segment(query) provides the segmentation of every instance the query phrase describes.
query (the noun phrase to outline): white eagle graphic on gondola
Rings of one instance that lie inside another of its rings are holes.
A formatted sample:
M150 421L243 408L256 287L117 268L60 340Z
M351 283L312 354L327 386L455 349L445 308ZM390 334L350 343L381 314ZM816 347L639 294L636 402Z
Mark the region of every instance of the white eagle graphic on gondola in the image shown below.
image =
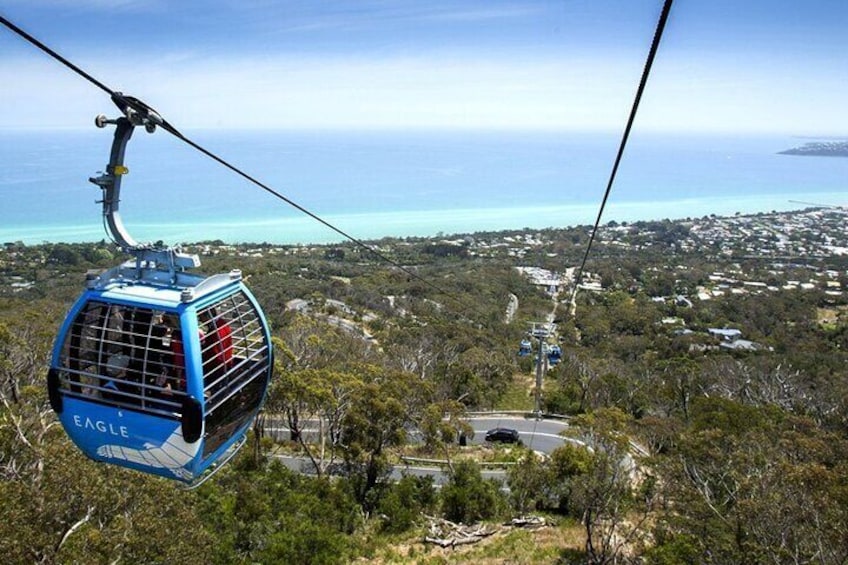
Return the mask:
M120 445L102 445L97 450L97 455L103 458L121 460L154 468L166 469L180 479L187 480L191 478L191 472L185 469L185 465L195 458L202 442L187 443L183 437L181 427L178 425L172 434L167 438L163 444L158 446L150 443L145 443L143 449L128 448Z

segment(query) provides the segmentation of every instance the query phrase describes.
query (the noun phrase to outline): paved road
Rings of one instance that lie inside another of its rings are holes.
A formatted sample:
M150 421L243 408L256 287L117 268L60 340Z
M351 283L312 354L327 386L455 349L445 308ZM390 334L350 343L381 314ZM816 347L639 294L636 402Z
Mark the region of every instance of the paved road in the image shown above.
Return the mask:
M510 415L511 416L475 416L468 418L476 434L471 443L478 444L484 443L486 431L496 427L503 427L516 429L523 444L529 448L539 452L548 454L566 442L571 442L581 445L585 445L578 440L563 437L559 434L569 428L568 422L561 420L540 420Z
M539 420L512 415L487 415L485 416L472 416L467 419L474 430L474 437L469 439L469 443L476 445L485 443L485 431L497 427L504 427L516 429L523 444L529 448L541 453L550 453L568 441L582 446L584 442L560 436L559 433L567 429L569 424L562 420ZM390 477L397 481L403 473L419 476L432 476L437 485L445 484L446 476L442 469L436 466L411 464L403 466L395 466ZM276 455L285 465L294 471L310 474L314 473L313 465L308 458L283 455ZM278 437L288 438L289 431L280 420L269 420L265 430ZM482 472L483 477L503 480L506 473L503 469L484 470ZM317 430L306 427L303 432L307 439L313 434L317 436ZM410 432L409 438L413 443L420 436L417 432Z
M447 475L440 467L434 467L414 465L398 465L393 468L390 474L391 480L396 481L400 480L404 474L416 476L428 476L432 477L436 486L441 486L447 482ZM315 475L315 470L309 458L278 454L273 456L282 462L289 469L296 472L311 475ZM501 481L505 479L506 471L502 469L482 469L481 474L484 479L493 479Z
M479 445L485 443L485 435L488 430L497 427L503 427L516 429L523 444L529 448L539 452L548 454L566 442L570 442L580 445L585 445L581 441L563 437L559 434L569 427L568 422L561 420L539 420L512 415L494 416L472 416L467 419L474 431L474 437L468 439L471 444ZM281 420L269 419L266 425L266 433L276 438L288 438L289 430ZM317 440L317 429L313 427L307 422L302 431L306 440ZM420 434L412 430L407 436L411 444L420 441Z

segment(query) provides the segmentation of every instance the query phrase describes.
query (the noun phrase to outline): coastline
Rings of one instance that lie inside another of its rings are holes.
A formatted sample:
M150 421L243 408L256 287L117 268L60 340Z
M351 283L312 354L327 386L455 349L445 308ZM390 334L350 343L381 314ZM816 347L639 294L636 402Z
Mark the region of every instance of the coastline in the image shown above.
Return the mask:
M583 226L594 224L617 141L611 134L596 132L430 132L215 132L209 142L245 170L262 172L262 181L358 240L374 240L386 237L430 237L444 234ZM790 143L782 136L675 135L641 134L629 146L601 223L678 219L792 210L811 205L848 204L847 161L836 159L798 159L775 152ZM186 148L146 137L132 148L131 174L121 193L122 220L137 241L187 242L217 240L235 243L326 244L342 241L344 237L201 158ZM109 238L103 229L97 189L85 181L105 156L108 140L94 132L72 132L53 137L37 132L0 134L3 150L0 183L4 209L0 213L0 242L94 242Z
M378 240L385 237L436 237L441 235L528 229L561 228L593 225L598 211L598 204L588 204L410 211L401 211L323 215L325 220L360 240ZM154 223L126 221L126 225L139 241L162 240L169 244L216 240L232 243L269 243L286 245L330 244L345 241L342 236L306 216L291 216L289 212L277 219L234 219L226 222L206 221ZM707 216L727 216L799 210L814 205L842 206L848 204L845 192L809 192L790 194L758 194L730 199L717 197L689 198L676 200L615 202L615 192L608 203L601 223L683 219ZM95 242L108 238L100 221L81 224L32 226L0 226L0 242L22 242L26 244Z

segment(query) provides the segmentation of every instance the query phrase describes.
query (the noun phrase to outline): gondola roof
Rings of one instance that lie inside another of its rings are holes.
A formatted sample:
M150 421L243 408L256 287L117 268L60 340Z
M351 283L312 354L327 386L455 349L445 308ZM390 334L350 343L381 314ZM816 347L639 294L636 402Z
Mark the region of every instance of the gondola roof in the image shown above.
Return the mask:
M89 290L97 290L103 298L108 300L142 302L152 307L174 309L185 303L193 302L241 280L242 276L240 270L234 270L227 273L213 275L208 277L182 272L177 273L172 279L167 271L143 270L140 277L134 261L128 261L122 265L99 275L93 274L88 277L86 285Z

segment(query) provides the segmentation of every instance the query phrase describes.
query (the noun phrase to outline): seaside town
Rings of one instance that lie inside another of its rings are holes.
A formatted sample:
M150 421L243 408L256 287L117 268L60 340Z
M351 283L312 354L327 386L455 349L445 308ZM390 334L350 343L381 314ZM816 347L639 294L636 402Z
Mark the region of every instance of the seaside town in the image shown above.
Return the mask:
M702 286L689 300L707 300L727 294L743 294L783 290L821 288L830 295L841 296L847 272L820 267L822 258L848 257L848 233L845 229L848 207L810 207L804 210L721 217L713 215L695 219L625 222L609 222L599 228L594 245L595 255L612 257L640 253L662 253L669 257L699 256L708 262L723 263L726 267L709 275L709 283ZM550 229L528 229L434 238L387 238L370 244L378 251L391 256L427 242L443 248L442 254L483 259L509 259L537 284L551 287L568 286L574 273L575 264L566 260L557 270L534 265L532 259L542 256L546 264L557 263L561 255L563 230ZM64 261L61 253L72 253L63 244L30 246L17 242L5 242L0 251L0 281L5 294L31 289L36 283L26 273ZM276 256L331 256L345 253L336 245L317 245L229 244L213 242L185 246L188 251L199 252L202 256L231 255L249 258ZM600 277L592 273L590 264L580 281L583 289L598 291L605 289ZM746 271L741 264L753 259L768 263L768 279ZM802 280L784 277L791 269L803 266L809 278ZM588 234L590 226L566 229L568 234ZM689 270L692 266L666 264L672 272Z
M664 293L639 287L639 281L615 282L588 264L579 281L579 291L602 294L625 286L632 293L640 290L649 294L653 302L691 308L695 302L721 299L726 296L755 295L785 291L822 291L828 301L841 302L848 280L848 237L844 228L848 209L841 207L818 207L797 211L723 217L713 216L672 221L609 222L598 229L593 254L615 263L615 257L650 256L653 252L673 261L661 261L662 267L653 264L652 270L664 269L663 278L677 282L697 268L716 267L703 273L701 283L683 290L669 286ZM439 256L459 256L469 260L508 260L527 280L547 293L556 304L565 302L574 285L577 269L568 250L560 251L564 239L589 230L589 226L565 230L527 230L433 238L385 239L371 245L381 253L393 257L427 245ZM76 260L65 247L31 246L5 242L0 258L0 276L3 284L0 295L16 294L36 287L37 282L25 274ZM311 246L233 245L216 242L187 246L204 256L236 256L251 260L279 257L344 258L344 249L330 245ZM342 301L324 298L320 306L334 310L327 320L347 331L373 339L366 325L377 317L371 312L359 313ZM745 338L737 328L709 328L705 331L721 348L739 351L758 351L764 347ZM692 333L680 317L665 317L661 323L678 336ZM286 304L286 310L316 313L312 301L297 297ZM836 259L844 268L831 268L821 261L826 258Z
M782 290L810 290L821 287L830 296L841 296L847 272L822 268L816 261L828 257L848 257L848 234L845 230L848 208L810 209L804 211L724 217L711 217L673 222L675 226L684 228L683 232L677 230L671 240L657 229L668 232L667 222L639 222L632 224L610 224L599 229L597 237L598 246L636 253L651 249L676 250L678 255L700 254L712 261L723 259L730 269L710 273L708 284L698 288L697 294L687 299L707 300L727 294L743 294ZM551 244L540 233L517 238L507 236L502 243L482 244L481 249L505 247L509 256L524 257L531 249ZM522 270L539 285L569 285L573 269L559 275L544 269L526 267ZM741 263L751 259L768 262L770 279L763 280L744 270ZM806 280L787 279L781 284L773 283L796 267L804 267L811 277ZM600 280L584 273L582 288L598 291L604 290ZM667 266L673 271L686 271L691 267L681 265Z

